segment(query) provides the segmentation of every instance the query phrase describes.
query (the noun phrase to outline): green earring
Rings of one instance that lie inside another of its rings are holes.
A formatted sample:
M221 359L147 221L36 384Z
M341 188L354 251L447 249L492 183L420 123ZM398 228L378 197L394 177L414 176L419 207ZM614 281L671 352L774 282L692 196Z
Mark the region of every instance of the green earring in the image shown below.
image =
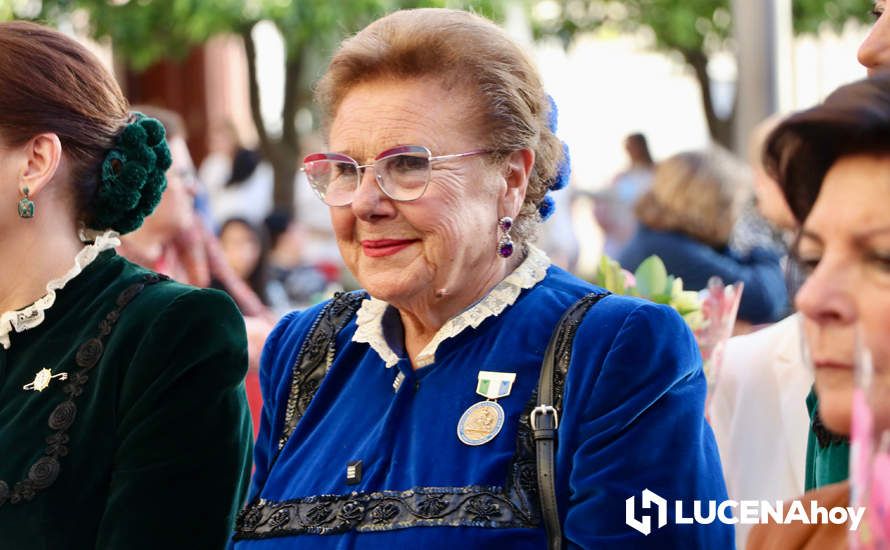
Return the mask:
M18 213L21 218L33 218L35 210L35 203L29 199L29 188L25 187L23 190L24 196L18 203Z

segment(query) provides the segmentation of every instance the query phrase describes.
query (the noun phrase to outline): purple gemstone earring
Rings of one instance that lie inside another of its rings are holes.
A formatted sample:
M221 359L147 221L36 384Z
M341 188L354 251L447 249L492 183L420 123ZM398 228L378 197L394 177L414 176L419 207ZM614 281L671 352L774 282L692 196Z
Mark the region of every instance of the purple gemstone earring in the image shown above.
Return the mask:
M512 217L505 216L499 219L498 225L501 235L499 239L497 250L498 255L503 258L507 258L511 256L514 250L514 246L509 233L513 225Z

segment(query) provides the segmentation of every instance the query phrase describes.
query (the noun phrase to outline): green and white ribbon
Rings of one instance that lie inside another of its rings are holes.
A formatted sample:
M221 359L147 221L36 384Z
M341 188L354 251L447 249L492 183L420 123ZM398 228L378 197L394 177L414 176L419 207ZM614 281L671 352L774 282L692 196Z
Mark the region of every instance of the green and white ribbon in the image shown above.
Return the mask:
M489 399L498 399L508 396L511 392L513 383L516 377L516 373L508 373L484 371L480 371L478 375L478 381L476 393Z

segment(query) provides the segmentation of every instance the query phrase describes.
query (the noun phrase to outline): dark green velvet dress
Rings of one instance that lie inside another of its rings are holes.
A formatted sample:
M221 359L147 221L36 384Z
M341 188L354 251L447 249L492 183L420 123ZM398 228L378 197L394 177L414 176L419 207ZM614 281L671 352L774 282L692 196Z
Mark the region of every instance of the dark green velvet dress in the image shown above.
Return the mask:
M11 348L0 350L0 549L208 549L224 547L250 475L251 427L243 385L247 365L245 328L234 303L220 292L193 288L161 278L127 261L108 250L60 290L42 325L11 336ZM67 375L67 380L53 379L42 392L24 390L42 368Z

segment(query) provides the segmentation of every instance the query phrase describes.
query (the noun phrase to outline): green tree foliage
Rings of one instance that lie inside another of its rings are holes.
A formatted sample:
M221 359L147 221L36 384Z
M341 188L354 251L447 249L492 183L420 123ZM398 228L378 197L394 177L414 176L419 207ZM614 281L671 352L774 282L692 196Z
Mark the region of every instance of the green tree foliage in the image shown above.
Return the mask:
M792 4L794 29L797 34L815 34L826 26L832 28L836 31L840 31L847 22L852 19L870 23L874 20L872 0L793 0Z
M707 69L709 58L719 51L732 52L732 7L729 0L539 0L533 6L533 29L537 37L557 36L567 48L579 34L605 28L614 29L620 32L644 32L651 37L653 49L679 56L694 74L701 90L703 106L712 138L719 143L730 146L735 110L726 118L721 118L715 113ZM793 24L796 33L816 33L825 26L839 30L850 18L866 22L871 16L872 0L792 0Z
M295 120L298 110L311 105L310 89L337 43L374 19L393 10L422 6L442 6L472 9L499 21L505 0L0 0L0 19L29 18L53 23L87 13L92 36L112 39L117 55L138 71L163 58L183 56L193 47L218 33L234 33L242 36L248 56L252 113L263 152L272 163L276 174L276 205L287 207L292 204L293 180L297 167L299 140ZM732 50L730 0L526 0L536 38L557 36L567 48L579 34L604 28L625 32L646 32L653 48L679 57L693 72L701 90L703 106L712 137L725 145L731 144L734 111L724 119L715 114L707 68L709 59L716 52ZM269 135L261 115L252 30L259 21L271 21L280 31L287 45L281 137ZM792 0L794 28L796 33L814 33L826 26L839 30L848 19L870 20L872 0Z
M217 34L233 33L241 36L247 53L251 110L263 154L272 164L275 175L275 202L278 207L290 209L293 204L293 184L298 165L300 139L295 119L300 109L311 107L311 87L338 43L345 37L385 14L399 9L421 7L449 7L471 9L496 20L501 18L500 1L491 0L0 0L0 20L13 18L32 19L54 24L77 18L80 13L88 15L89 33L96 38L110 38L117 56L135 70L141 70L162 59L184 57L192 48ZM286 54L281 136L270 134L261 114L256 65L256 50L252 35L253 28L261 21L270 21L278 28L285 42Z

